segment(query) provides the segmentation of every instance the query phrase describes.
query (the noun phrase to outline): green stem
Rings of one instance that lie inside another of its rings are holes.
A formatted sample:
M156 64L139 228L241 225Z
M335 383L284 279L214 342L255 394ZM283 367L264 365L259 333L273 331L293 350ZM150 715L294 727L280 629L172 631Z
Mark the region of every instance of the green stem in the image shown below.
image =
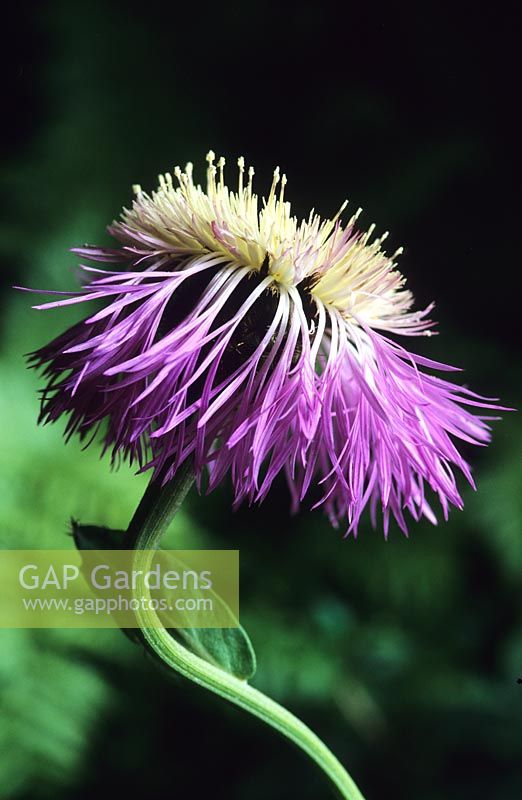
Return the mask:
M155 611L141 608L148 603L141 603L136 615L140 628L140 638L147 649L178 673L256 716L288 738L317 763L336 788L341 797L347 800L365 800L356 785L339 761L319 738L302 722L286 709L251 686L244 680L239 679L190 652L172 637L165 628L159 627L159 621ZM189 467L181 467L174 479L163 487L158 480L150 484L130 524L127 534L128 547L135 550L133 568L139 572L136 585L136 596L148 598L150 593L143 580L143 575L150 568L154 550L159 546L162 536L181 505L194 480L192 472Z

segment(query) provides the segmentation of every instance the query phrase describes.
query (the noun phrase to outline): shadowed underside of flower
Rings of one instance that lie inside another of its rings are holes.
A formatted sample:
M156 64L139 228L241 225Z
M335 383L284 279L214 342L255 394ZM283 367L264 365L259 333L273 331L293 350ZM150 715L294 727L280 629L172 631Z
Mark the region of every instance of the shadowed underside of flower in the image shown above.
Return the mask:
M244 159L239 159L239 184L235 193L224 182L224 161L209 153L206 190L193 182L191 165L170 175L161 176L158 190L149 195L136 186L134 203L109 230L120 246L112 250L86 246L73 251L91 262L105 262L108 270L82 264L86 279L82 290L36 308L48 308L99 300L103 307L31 356L33 366L44 366L49 385L43 390L41 421L50 422L68 413L66 433L92 438L100 427L114 461L122 456L168 481L187 458L192 460L199 483L206 468L211 491L230 473L237 502L264 500L276 475L284 469L296 509L312 486L320 486L320 500L334 525L347 518L348 530L356 533L362 511L368 504L374 525L380 508L386 534L391 514L406 533L405 509L417 520L423 515L435 523L435 517L424 495L427 486L438 496L445 518L450 504L463 507L453 470L456 466L473 485L469 467L454 445L456 438L479 445L489 442L488 417L472 415L467 407L498 408L493 402L421 369L455 370L410 352L386 334L430 335L429 310L410 311L413 299L393 259L382 250L383 237L372 240L373 228L363 234L356 229L357 212L344 227L339 214L325 222L313 213L299 224L284 197L286 178L276 170L268 198L260 202L252 189L253 168L245 176Z

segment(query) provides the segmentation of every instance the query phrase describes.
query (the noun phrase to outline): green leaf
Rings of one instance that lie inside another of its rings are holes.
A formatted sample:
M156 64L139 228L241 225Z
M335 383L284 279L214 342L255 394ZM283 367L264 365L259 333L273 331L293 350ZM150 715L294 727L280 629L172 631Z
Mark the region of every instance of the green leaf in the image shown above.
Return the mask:
M240 626L232 628L218 628L192 629L188 628L168 629L171 636L185 646L192 652L207 661L223 669L238 678L246 680L251 678L256 672L256 655L250 640L245 630Z
M162 614L166 628L172 637L196 655L240 679L249 680L256 672L256 655L248 635L228 606L215 592L211 591L214 609L219 608L219 619L229 618L231 627L200 628L184 627L171 628L168 624L168 614ZM125 531L90 525L82 525L71 519L72 534L77 548L81 551L111 549L124 549ZM123 630L134 642L137 636L131 629ZM170 554L168 559L174 567L181 564ZM178 620L181 612L177 612Z
M71 518L71 531L76 547L79 551L86 550L117 550L125 548L124 541L125 531L119 530L113 530L105 527L89 525L84 525Z

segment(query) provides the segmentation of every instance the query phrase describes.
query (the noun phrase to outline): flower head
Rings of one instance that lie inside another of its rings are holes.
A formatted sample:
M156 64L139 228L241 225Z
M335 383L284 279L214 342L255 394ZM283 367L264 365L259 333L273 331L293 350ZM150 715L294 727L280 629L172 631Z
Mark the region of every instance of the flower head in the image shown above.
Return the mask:
M284 470L296 509L314 483L320 487L320 500L334 525L346 517L349 530L356 532L362 511L368 504L374 525L378 508L382 509L385 534L392 514L406 533L405 509L415 518L436 519L425 496L425 486L438 496L445 518L450 504L463 507L453 470L456 466L473 484L469 466L455 447L455 439L482 445L490 439L485 417L472 415L467 407L497 408L486 399L421 369L449 371L455 369L410 352L386 334L430 335L432 323L427 316L432 307L412 312L412 297L394 261L382 248L384 237L372 239L373 226L364 234L355 227L359 211L343 226L340 213L324 221L315 213L299 223L284 196L286 177L276 169L268 197L261 202L253 189L253 168L245 174L244 160L240 157L237 192L225 185L224 161L209 153L206 190L193 182L192 164L160 177L159 188L149 196L136 185L134 202L108 230L120 245L115 249L82 247L73 251L92 262L105 262L111 269L82 265L87 278L82 290L36 308L49 308L101 299L103 307L31 356L33 365L44 366L49 380L43 394L41 420L48 423L68 413L67 435L91 436L102 426L105 447L115 460L122 455L168 482L183 461L191 458L199 483L206 468L210 491L230 473L237 502L264 500L276 475Z

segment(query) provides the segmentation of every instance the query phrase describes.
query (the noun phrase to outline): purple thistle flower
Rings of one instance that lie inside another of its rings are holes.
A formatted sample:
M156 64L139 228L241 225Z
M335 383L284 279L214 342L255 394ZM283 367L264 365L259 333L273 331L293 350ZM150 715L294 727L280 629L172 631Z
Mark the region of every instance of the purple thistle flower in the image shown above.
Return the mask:
M230 472L237 502L264 500L276 475L285 470L295 509L313 485L320 484L323 504L334 526L344 517L355 534L363 510L368 504L374 526L380 506L386 536L391 513L406 534L405 509L417 520L423 515L437 523L424 492L427 486L437 495L446 519L450 504L463 508L453 469L457 467L473 486L470 468L455 446L455 438L483 446L490 439L487 417L473 415L467 407L498 409L492 401L420 369L454 371L451 367L410 352L386 334L431 335L430 307L411 312L413 299L393 259L381 249L385 236L371 241L374 226L364 234L355 228L358 211L343 228L339 220L346 203L333 219L323 221L313 213L299 224L284 197L285 177L277 168L269 195L260 208L252 187L253 168L244 186L244 160L240 158L238 192L230 191L223 180L224 158L214 167L214 154L209 152L206 191L192 181L192 165L175 170L176 189L170 173L160 177L159 189L148 196L136 185L133 205L108 230L119 243L117 249L78 248L73 251L91 261L112 265L108 270L81 265L88 278L80 292L35 308L51 308L98 299L104 306L32 355L32 365L44 367L49 381L43 393L40 421L50 422L68 413L66 436L93 437L100 427L114 461L122 456L168 481L185 460L192 459L199 486L206 467L209 492Z

